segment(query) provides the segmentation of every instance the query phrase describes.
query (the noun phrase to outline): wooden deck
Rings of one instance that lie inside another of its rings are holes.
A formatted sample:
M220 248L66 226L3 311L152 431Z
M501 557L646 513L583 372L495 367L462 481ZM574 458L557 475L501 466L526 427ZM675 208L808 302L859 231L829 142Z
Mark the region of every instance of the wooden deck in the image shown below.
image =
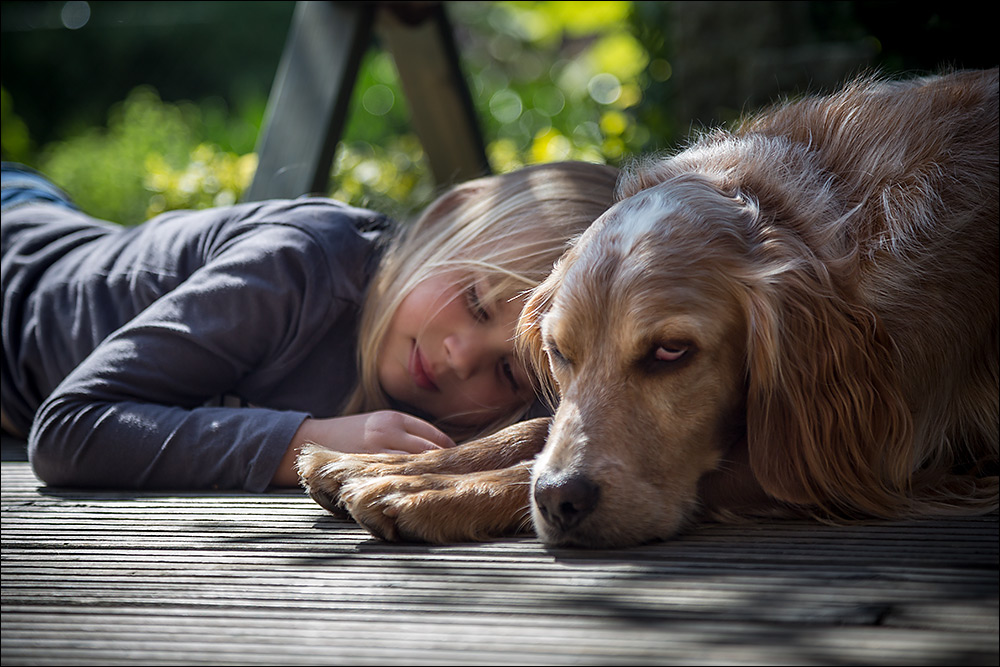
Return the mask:
M331 517L301 493L233 494L79 492L42 487L24 460L22 443L5 440L2 468L2 664L21 664L623 664L872 664L877 665L998 664L998 517L842 527L786 522L736 527L711 524L669 543L615 551L548 550L529 537L482 545L391 545L375 541L354 524Z

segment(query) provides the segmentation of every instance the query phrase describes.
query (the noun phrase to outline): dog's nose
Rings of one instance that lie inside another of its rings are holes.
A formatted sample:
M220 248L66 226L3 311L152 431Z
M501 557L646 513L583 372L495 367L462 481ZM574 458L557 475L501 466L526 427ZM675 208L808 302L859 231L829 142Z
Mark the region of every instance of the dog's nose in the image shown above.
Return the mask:
M543 474L536 479L534 490L534 499L538 510L549 523L563 530L571 529L594 510L598 503L600 492L599 486L581 474L558 473L558 474Z

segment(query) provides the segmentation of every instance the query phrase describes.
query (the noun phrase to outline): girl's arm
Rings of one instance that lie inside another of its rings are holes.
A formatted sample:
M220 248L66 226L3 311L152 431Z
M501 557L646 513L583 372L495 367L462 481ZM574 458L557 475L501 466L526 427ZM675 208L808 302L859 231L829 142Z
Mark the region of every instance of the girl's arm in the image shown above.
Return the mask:
M286 409L204 407L208 400L246 388L284 383L284 387L298 385L298 376L292 369L305 367L303 355L330 342L322 336L324 324L352 314L336 297L321 253L314 252L304 233L265 249L236 246L197 271L97 346L93 353L72 371L38 410L29 440L29 453L37 474L49 484L122 488L221 488L261 491L271 482L293 438L311 412ZM307 397L346 391L343 377L314 378L300 394ZM254 394L243 396L253 404ZM74 314L65 313L69 324Z

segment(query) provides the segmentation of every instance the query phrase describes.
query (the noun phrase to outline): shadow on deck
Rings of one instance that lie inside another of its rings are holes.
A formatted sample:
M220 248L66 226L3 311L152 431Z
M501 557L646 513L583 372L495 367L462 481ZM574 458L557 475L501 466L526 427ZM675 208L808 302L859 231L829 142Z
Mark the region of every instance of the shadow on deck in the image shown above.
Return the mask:
M706 525L671 542L624 550L588 551L546 549L530 537L479 545L392 545L378 542L354 524L335 519L299 492L194 494L94 492L50 489L38 483L24 459L23 443L4 440L2 488L2 664L303 664L335 663L414 664L908 664L998 664L998 516L834 527L791 521L734 526Z

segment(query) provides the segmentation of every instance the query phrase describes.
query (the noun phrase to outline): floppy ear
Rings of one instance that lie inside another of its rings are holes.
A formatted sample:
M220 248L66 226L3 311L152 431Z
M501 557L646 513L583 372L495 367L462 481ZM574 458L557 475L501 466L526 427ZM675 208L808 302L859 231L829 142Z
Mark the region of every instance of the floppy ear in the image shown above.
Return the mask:
M789 267L748 290L745 307L748 325L748 362L747 430L751 468L765 491L784 501L818 506L819 510L841 516L864 514L892 516L906 503L912 464L912 421L896 375L892 344L876 315L834 287L818 259Z
M565 257L559 261L546 279L532 291L522 310L517 326L516 343L520 355L530 367L537 382L537 389L545 401L549 403L549 407L554 408L558 400L558 391L543 344L541 328L542 318L549 309L553 298L562 279Z

